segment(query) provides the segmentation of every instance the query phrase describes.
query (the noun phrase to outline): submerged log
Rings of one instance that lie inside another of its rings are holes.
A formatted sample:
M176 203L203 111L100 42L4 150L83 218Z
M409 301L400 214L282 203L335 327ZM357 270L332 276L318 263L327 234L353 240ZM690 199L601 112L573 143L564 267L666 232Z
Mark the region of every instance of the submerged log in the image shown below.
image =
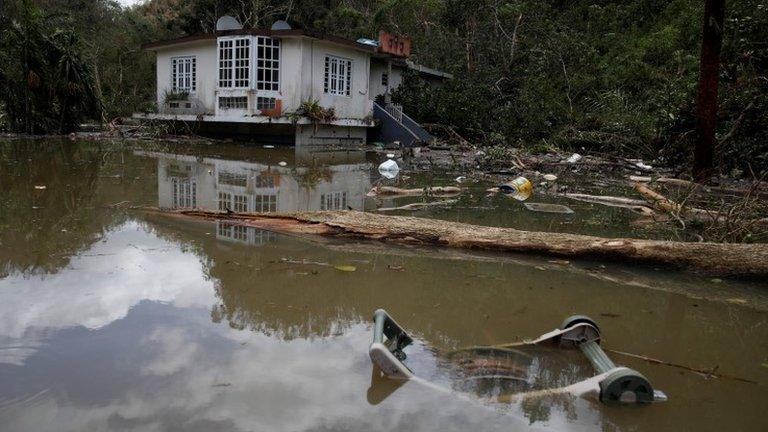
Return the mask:
M378 186L371 189L367 196L416 196L421 195L444 196L453 196L461 193L461 188L452 186L439 186L407 189L390 186Z
M413 211L420 210L431 207L442 207L452 205L458 202L458 200L453 199L451 200L445 200L430 202L422 202L412 203L397 207L385 207L379 208L376 210L380 212L397 211L408 210Z
M758 276L768 275L768 244L745 244L697 243L619 238L605 238L575 234L523 231L510 228L487 227L440 220L399 216L389 216L353 211L319 212L303 212L283 215L267 214L226 213L198 210L162 210L146 208L142 210L163 214L201 219L222 220L280 233L295 234L308 234L333 237L376 240L404 244L432 245L456 248L529 253L567 257L595 257L619 261L645 263L663 263L686 268L693 268L711 275Z
M651 208L647 207L645 201L622 197L589 195L577 193L565 193L561 196L571 199L579 201L603 205L611 207L626 208L646 216L652 216L656 213Z

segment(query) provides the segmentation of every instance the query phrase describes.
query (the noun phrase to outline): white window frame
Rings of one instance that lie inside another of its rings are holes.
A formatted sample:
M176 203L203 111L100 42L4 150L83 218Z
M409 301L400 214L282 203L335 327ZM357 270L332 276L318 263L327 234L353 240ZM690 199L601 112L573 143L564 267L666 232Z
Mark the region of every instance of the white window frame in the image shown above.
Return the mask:
M233 85L234 65L233 54L234 40L230 38L225 39L219 39L217 45L217 88L229 88Z
M248 109L248 97L244 95L240 96L219 96L217 100L217 108L224 111L235 110L244 110Z
M197 208L197 187L195 179L187 179L176 177L172 177L172 208Z
M252 53L253 45L251 37L234 37L230 38L219 38L217 44L217 87L221 89L251 89L252 60L253 56Z
M277 194L271 193L264 193L262 194L255 194L253 204L253 211L257 213L268 213L277 212L278 204L278 198Z
M324 93L336 96L351 97L352 93L352 76L354 63L352 59L326 54L324 64Z
M320 199L320 211L333 210L346 210L348 205L347 200L347 191L334 191L325 194L321 194Z
M253 59L255 59L254 75L253 80L255 87L259 94L277 96L281 88L281 74L282 58L283 54L282 49L282 42L280 39L261 36L255 38ZM267 81L263 72L270 71L271 79ZM263 54L270 50L270 55L268 59ZM258 77L260 72L262 72L262 78ZM263 55L259 55L260 48ZM276 53L277 59L273 58Z
M196 56L175 56L171 58L171 83L172 91L176 92L185 91L191 94L196 93L196 80L197 76L196 63Z

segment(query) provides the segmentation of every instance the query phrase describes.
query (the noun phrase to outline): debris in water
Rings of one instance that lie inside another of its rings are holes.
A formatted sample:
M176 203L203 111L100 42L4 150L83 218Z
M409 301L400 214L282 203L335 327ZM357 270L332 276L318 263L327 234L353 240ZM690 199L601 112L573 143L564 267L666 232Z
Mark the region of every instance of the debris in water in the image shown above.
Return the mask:
M35 184L34 189L39 190L45 190L47 187L44 185L36 185Z
M388 160L380 164L378 168L379 173L384 177L388 179L392 179L397 177L400 169L397 163L393 159L388 159Z
M263 145L263 148L268 149L273 149L276 147L273 145Z
M454 179L457 183L462 183L465 179L466 181L466 176L459 176Z
M636 163L635 166L641 169L641 170L648 171L652 170L652 166L645 164L641 161L640 161Z
M526 178L521 176L514 179L514 180L498 186L499 190L507 194L520 201L523 201L527 199L532 195L533 189L532 183Z
M420 195L443 196L452 196L461 193L461 188L453 186L438 186L419 188L412 188L408 189L386 186L375 186L367 194L367 196L411 196Z
M335 265L334 268L340 271L347 272L352 272L356 271L356 267L355 266L347 265Z
M388 265L387 268L394 271L403 271L406 269L402 266L396 265Z
M430 202L420 202L407 204L402 206L394 207L386 207L378 208L377 211L383 212L390 211L394 211L409 210L413 211L420 210L430 207L439 207L448 206L454 204L459 201L454 199L448 199L450 200L445 200Z
M542 177L546 180L549 181L553 181L557 180L558 177L556 175L552 174L546 174Z
M582 159L582 157L580 154L576 153L575 153L567 159L567 162L570 163L575 163Z
M282 167L283 167L287 166L287 162L283 161L281 161L277 164Z
M572 209L564 205L544 203L524 203L523 205L529 210L536 212L552 213L565 214L570 214L574 213Z
M756 381L726 374L718 373L719 366L715 366L711 368L697 368L681 364L669 362L650 357L644 355L636 354L610 349L605 349L606 352L637 359L643 360L650 363L663 365L686 370L702 375L706 378L725 378L747 383L758 384Z

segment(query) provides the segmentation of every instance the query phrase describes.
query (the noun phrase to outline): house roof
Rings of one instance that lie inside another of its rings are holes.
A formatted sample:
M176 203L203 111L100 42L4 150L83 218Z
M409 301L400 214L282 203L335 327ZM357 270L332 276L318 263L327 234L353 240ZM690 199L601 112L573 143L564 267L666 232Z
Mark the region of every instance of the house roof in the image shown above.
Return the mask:
M176 45L208 40L214 40L219 37L226 36L248 35L278 37L306 37L325 41L359 50L364 52L375 53L377 49L376 47L359 43L355 41L322 33L323 32L301 29L280 30L258 29L243 29L235 30L217 31L213 33L200 34L147 43L142 45L142 49L152 51Z
M302 29L277 30L263 29L241 29L239 30L228 30L194 35L146 43L142 45L142 49L152 51L177 45L209 40L214 41L219 37L224 36L251 35L255 36L284 37L306 37L341 45L372 54L374 58L382 60L391 59L395 65L414 70L421 74L443 79L452 79L454 75L415 63L410 60L380 52L377 45L355 41L323 33L318 31Z

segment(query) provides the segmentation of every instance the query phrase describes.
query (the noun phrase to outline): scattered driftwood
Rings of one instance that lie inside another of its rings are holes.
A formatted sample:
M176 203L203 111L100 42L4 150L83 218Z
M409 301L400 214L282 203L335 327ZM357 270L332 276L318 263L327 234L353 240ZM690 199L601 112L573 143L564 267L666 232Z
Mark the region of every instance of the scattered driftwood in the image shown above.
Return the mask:
M759 183L754 183L753 187L745 189L734 188L714 186L709 186L682 179L663 177L654 178L649 176L638 176L632 175L628 178L634 182L647 183L656 182L689 189L694 192L703 190L711 192L743 196L750 195L768 196L768 192L759 189Z
M442 196L453 196L461 193L461 188L452 186L439 186L407 189L390 186L377 186L372 188L368 195L369 196L417 196L421 195Z
M308 234L332 237L376 240L402 244L432 245L456 248L531 253L568 257L597 257L628 262L661 263L697 269L711 275L768 276L768 244L745 244L695 243L617 238L607 238L561 233L519 231L511 228L486 227L447 221L401 216L389 216L360 212L341 211L335 212L303 212L284 215L262 214L227 213L198 210L161 210L145 207L145 211L191 218L214 220L219 219L280 233L295 234Z
M419 210L430 207L435 207L446 206L454 204L459 201L455 200L440 200L442 201L426 202L422 202L412 203L397 207L386 207L378 208L377 211L383 212L405 210L410 210L412 211Z
M718 212L712 212L707 210L694 208L685 207L669 199L650 188L646 185L638 182L634 184L635 190L658 209L678 217L684 216L689 218L707 222L717 222L723 218Z
M421 126L432 134L435 131L441 131L457 141L462 145L466 146L471 147L470 143L450 126L441 124L435 124L425 123Z
M599 196L576 193L565 193L561 195L570 199L585 202L599 204L612 207L626 208L646 216L653 216L656 212L646 205L646 201L622 197L606 196Z

